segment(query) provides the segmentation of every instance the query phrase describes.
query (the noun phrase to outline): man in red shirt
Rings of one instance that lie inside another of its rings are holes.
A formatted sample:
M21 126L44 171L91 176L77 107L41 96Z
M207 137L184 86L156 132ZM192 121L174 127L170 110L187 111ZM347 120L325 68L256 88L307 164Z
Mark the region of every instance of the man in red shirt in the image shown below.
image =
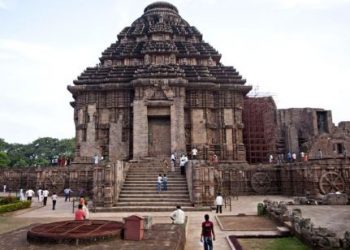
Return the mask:
M211 241L215 240L215 238L214 227L213 222L209 221L209 215L207 214L205 214L204 219L205 217L205 221L202 224L202 231L200 241L203 242L204 242L204 250L213 250L213 242Z
M80 204L78 205L78 209L75 213L75 220L85 220L85 216L86 217L84 210L83 212L83 206L84 205Z

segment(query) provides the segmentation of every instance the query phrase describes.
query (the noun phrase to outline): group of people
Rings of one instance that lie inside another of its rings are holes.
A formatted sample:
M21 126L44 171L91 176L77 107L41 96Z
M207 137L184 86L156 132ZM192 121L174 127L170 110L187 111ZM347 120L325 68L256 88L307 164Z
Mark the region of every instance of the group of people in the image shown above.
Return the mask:
M81 196L79 200L79 203L77 211L75 213L75 220L88 220L90 218L89 214L88 203L86 199L82 196Z
M168 182L168 178L166 174L163 174L163 177L162 174L158 174L160 175L157 178L157 191L158 193L163 190L163 191L167 191L168 189L168 185L167 187Z
M214 223L210 220L209 214L205 214L204 216L204 220L201 225L202 230L201 231L200 240L203 244L204 248L204 250L212 250L213 248L213 241L215 241ZM185 214L183 210L182 211L181 206L177 206L175 211L174 211L170 214L170 218L173 224L184 224L185 222Z
M299 159L295 152L288 152L286 155L282 154L278 154L277 157L276 161L275 158L273 154L269 154L268 157L268 162L272 164L276 162L278 163L276 164L281 164L286 162L291 163L299 161L309 161L308 154L302 151L300 154Z
M185 175L185 172L186 166L188 162L188 157L184 154L182 154L179 161L180 171L181 169L181 175ZM177 158L176 153L172 153L170 158L171 162L171 168L174 172L177 165ZM164 161L166 161L165 159Z
M45 188L44 189L40 188L38 188L37 192L38 202L42 202L44 207L45 205L46 207L47 203L49 195L50 192ZM19 197L21 201L25 200L32 201L32 199L35 195L35 192L31 189L26 190L25 194L22 188L19 192ZM52 202L52 210L55 210L58 196L57 196L56 192L53 192L51 196Z

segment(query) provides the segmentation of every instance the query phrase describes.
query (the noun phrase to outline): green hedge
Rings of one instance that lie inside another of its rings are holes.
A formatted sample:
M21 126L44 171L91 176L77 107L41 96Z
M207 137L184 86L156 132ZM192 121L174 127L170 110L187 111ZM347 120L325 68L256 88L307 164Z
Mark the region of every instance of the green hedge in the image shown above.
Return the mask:
M0 214L3 213L15 211L21 209L29 208L31 204L31 201L17 201L17 202L9 204L3 205L0 206Z
M18 202L19 200L19 198L12 196L9 196L5 197L1 197L0 200L0 206L3 205L5 205Z

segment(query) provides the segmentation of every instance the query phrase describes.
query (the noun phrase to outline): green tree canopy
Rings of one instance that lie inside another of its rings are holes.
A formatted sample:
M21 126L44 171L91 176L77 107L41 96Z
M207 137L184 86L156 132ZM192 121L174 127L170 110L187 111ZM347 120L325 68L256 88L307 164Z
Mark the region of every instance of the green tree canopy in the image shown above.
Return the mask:
M28 144L8 143L1 139L0 140L0 151L6 152L6 154L8 157L9 161L8 165L11 167L18 167L31 166L35 165L38 166L49 165L53 159L64 155L64 156L72 158L74 154L75 142L75 138L67 139L59 139L48 137L42 137L44 138L39 138Z
M10 160L7 154L8 153L2 152L0 152L0 167L5 167L9 166Z

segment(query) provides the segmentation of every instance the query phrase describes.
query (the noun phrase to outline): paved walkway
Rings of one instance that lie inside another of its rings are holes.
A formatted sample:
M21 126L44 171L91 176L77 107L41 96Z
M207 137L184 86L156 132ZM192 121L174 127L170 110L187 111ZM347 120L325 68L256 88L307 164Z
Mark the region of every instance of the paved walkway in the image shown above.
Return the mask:
M7 222L7 227L0 226L0 233L29 225L35 223L45 223L60 220L71 219L74 217L72 211L72 202L64 202L63 198L59 198L57 203L56 210L52 211L52 203L49 199L47 207L42 207L34 198L33 209L17 212L8 218L0 217L0 222ZM305 217L310 217L316 226L331 226L336 229L339 228L339 236L342 236L344 231L350 224L350 211L349 206L301 206L303 212ZM232 212L228 207L223 209L223 215L243 213L250 215L256 214L257 208L257 204L267 198L278 201L283 200L292 200L292 198L281 196L244 196L232 201ZM199 250L203 248L200 243L201 225L205 212L186 212L189 221L187 231L187 235L186 250ZM135 214L142 216L150 214L153 218L153 223L170 223L169 212L144 212L140 213L130 212L120 212L116 213L90 213L91 219L105 219L121 221L125 217ZM230 249L228 242L227 244L226 236L231 235L231 231L221 231L215 217L216 213L213 211L208 213L215 226L216 240L214 243L215 249L226 250Z

